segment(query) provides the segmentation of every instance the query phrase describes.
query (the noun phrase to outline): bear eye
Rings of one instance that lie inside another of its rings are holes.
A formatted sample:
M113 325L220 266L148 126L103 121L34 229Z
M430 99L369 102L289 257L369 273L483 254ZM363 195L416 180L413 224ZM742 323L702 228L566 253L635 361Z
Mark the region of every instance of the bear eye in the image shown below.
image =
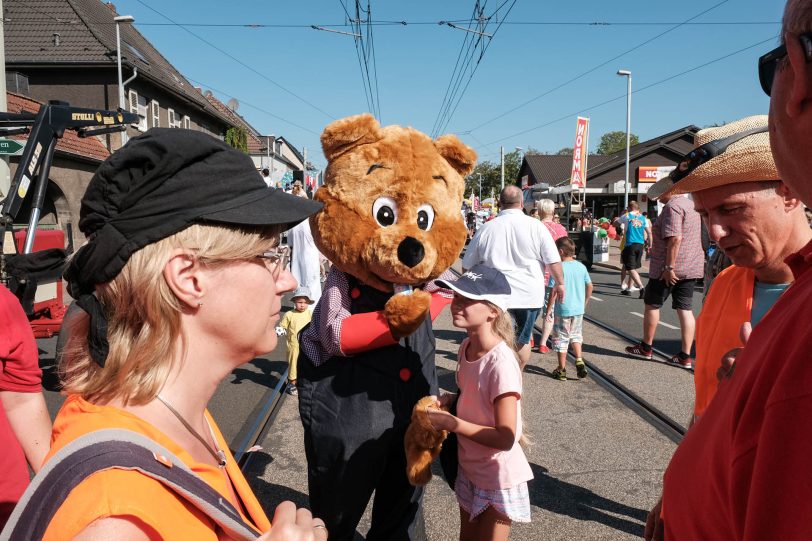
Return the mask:
M434 212L433 208L429 205L422 205L418 208L417 217L417 224L419 229L424 230L430 230L433 224L434 218Z
M373 214L377 223L383 227L387 227L393 225L397 222L397 205L394 200L388 197L381 197L376 199L373 205Z

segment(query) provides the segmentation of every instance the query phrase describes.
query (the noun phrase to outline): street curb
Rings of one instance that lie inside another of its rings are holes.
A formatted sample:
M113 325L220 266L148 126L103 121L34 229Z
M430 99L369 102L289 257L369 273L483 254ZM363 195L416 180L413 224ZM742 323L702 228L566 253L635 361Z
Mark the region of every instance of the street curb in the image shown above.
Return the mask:
M619 271L622 270L620 265L612 264L613 263L597 262L593 262L593 266L597 266L617 270Z

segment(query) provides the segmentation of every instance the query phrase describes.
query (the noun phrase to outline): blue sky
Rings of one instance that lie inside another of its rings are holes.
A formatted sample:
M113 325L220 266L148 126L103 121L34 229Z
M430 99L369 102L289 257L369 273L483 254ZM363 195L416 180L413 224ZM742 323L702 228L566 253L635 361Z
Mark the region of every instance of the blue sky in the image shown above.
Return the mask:
M517 0L501 28L493 18L484 31L494 34L444 133L455 133L477 150L482 160L498 161L500 144L509 152L518 146L550 151L572 146L577 113L591 117L590 148L594 151L603 132L626 129L626 79L615 75L618 68L633 71L632 101L632 131L644 140L689 124L703 126L768 112L768 100L758 85L756 58L776 46L780 24L732 24L728 23L777 23L781 17L784 0L684 0L677 2L642 0L586 0L579 2ZM233 97L241 101L239 112L262 133L283 135L300 149L307 146L309 158L321 169L325 164L317 136L330 121L368 110L353 37L305 28L262 28L195 26L185 27L246 65L249 69L164 19L155 9L179 24L248 24L341 25L347 19L340 0L262 1L114 0L119 13L134 15L137 28L186 76L225 101ZM474 0L370 1L373 21L429 22L433 24L382 25L372 27L381 123L407 125L432 133L466 32L434 23L470 19ZM486 16L498 11L500 21L514 0L483 1ZM639 45L636 49L557 90L549 90ZM686 74L678 74L765 40L766 42ZM689 24L673 27L721 3L690 22L727 24ZM537 23L617 23L608 25L524 24ZM344 1L353 14L355 2ZM547 92L527 105L505 113ZM673 79L642 89L677 74Z

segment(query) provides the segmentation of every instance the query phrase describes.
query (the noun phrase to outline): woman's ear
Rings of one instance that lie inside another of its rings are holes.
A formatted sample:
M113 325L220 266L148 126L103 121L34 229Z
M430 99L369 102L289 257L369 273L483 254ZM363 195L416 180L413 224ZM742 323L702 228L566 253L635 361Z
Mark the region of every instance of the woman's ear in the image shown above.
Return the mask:
M201 305L204 294L204 279L201 272L201 267L194 255L188 251L178 248L173 251L163 270L163 276L169 288L181 304L194 309Z

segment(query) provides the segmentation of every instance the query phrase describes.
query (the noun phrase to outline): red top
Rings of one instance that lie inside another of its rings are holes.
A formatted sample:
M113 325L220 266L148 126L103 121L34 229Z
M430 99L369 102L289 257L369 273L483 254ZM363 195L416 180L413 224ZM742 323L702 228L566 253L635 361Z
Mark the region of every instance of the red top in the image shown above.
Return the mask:
M0 370L0 391L25 392L41 392L41 371L38 364L38 350L27 318L18 300L7 288L0 286L0 362L3 366ZM0 527L5 523L15 504L26 488L29 480L27 464L22 450L10 426L4 410L0 402L0 473Z
M809 540L812 529L812 425L807 416L812 409L812 324L812 246L812 242L786 260L792 269L795 281L754 330L744 351L739 355L732 378L721 383L715 398L678 448L665 474L663 504L666 539L741 540Z

